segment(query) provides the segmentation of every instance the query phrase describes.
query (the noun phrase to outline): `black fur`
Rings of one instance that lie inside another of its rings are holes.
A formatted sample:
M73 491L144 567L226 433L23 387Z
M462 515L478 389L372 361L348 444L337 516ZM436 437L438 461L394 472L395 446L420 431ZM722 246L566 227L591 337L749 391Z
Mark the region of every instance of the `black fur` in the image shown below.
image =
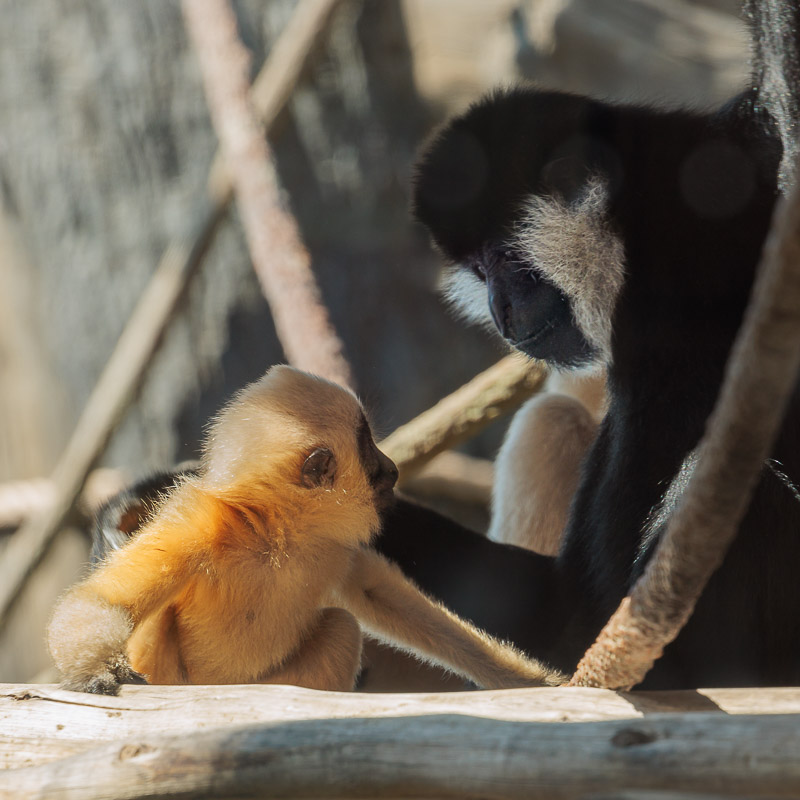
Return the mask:
M193 463L187 463L173 471L164 471L145 477L115 495L100 507L96 513L92 533L91 565L95 566L111 552L125 545L128 540L146 521L150 517L161 501L184 477L197 474L197 466Z
M607 105L579 97L524 89L493 95L444 128L420 162L414 209L447 259L481 274L489 293L501 293L506 304L528 306L539 285L529 277L538 268L517 251L504 262L497 257L514 238L526 196L535 192L574 201L589 176L601 176L608 190L607 222L624 245L625 279L614 310L609 370L610 408L585 463L560 556L554 559L526 554L476 539L418 510L401 506L388 518L379 547L427 590L493 632L508 635L523 648L569 672L630 587L658 540L657 532L639 546L647 523L685 458L697 445L721 384L724 366L745 307L778 190L781 140L756 91L749 91L712 115ZM645 680L649 688L800 684L800 502L766 468L735 543L704 593L690 622ZM772 455L792 481L800 480L800 399L796 392ZM562 325L572 340L562 338L556 363L583 360L582 344ZM508 340L530 355L540 355L517 330ZM534 314L527 323L529 332L544 322ZM475 261L485 263L488 252L495 261L484 271Z

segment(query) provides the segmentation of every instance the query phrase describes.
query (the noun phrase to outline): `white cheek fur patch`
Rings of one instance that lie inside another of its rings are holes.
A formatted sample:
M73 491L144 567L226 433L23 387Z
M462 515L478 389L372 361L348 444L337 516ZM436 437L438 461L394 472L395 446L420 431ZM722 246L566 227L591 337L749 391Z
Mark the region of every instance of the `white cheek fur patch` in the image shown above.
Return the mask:
M475 323L494 330L494 324L489 307L486 285L469 268L459 265L448 267L443 273L440 282L440 290L447 301L460 317L471 323Z
M566 294L570 301L575 321L589 342L599 349L604 361L610 361L612 314L624 280L625 267L623 246L618 236L610 230L607 219L608 192L601 181L594 179L580 199L569 205L555 198L532 196L526 201L523 218L513 239L531 265Z

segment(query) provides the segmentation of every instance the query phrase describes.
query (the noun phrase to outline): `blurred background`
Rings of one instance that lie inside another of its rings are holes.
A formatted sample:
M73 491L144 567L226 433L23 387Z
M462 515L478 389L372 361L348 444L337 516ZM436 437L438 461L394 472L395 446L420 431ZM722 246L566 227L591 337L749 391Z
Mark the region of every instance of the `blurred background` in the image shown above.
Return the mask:
M599 97L696 106L711 106L734 94L746 78L749 44L734 0L342 0L306 73L270 134L287 202L299 222L323 294L379 433L388 434L503 355L500 343L451 319L435 293L438 260L408 214L409 184L415 153L435 126L494 86L526 80ZM51 472L116 341L168 242L193 230L216 142L177 0L6 0L0 35L0 554L19 521L7 501L35 489ZM110 468L110 484L195 456L204 423L230 393L284 358L250 261L235 207L229 212L139 388L137 399L115 432L98 466ZM53 600L86 566L89 544L84 521L62 531L0 630L0 683L52 679L42 633ZM234 2L242 36L257 72L295 7L295 0L241 0ZM503 432L500 422L464 447L473 456L492 459Z

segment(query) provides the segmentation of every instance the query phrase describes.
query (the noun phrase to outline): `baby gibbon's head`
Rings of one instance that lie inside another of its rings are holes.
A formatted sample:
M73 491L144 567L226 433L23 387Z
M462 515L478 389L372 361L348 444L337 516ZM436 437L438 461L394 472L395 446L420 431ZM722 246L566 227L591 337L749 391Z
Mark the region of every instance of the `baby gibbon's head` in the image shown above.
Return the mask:
M290 517L302 515L305 524L311 522L309 516L336 527L336 519L353 530L350 535L369 537L379 526L378 511L392 500L397 473L395 465L377 449L361 405L352 392L324 379L284 365L273 367L260 379L237 393L212 422L205 442L203 482L210 488L237 496L249 503L280 503Z

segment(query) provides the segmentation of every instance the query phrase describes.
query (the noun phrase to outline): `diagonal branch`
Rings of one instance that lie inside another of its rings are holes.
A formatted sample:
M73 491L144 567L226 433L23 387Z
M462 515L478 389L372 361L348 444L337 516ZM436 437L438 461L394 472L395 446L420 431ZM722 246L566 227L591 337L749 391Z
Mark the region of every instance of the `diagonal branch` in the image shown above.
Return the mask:
M352 385L352 374L343 353L343 347L332 326L311 268L309 255L302 241L295 219L281 202L279 185L270 149L252 110L248 77L250 56L238 38L235 14L227 0L183 0L182 7L187 29L200 65L208 105L232 181L253 263L272 313L277 333L289 362L298 367L345 385Z
M543 363L513 354L504 358L406 424L397 429L380 443L380 447L399 467L401 484L411 478L435 456L475 435L499 417L511 412L541 389L547 376L547 370Z
M779 202L763 252L759 271L745 318L730 357L723 386L700 449L698 463L682 501L645 572L580 662L571 684L621 689L638 683L687 621L707 582L722 561L747 508L762 467L777 434L796 381L800 359L800 187L796 184L787 198Z

